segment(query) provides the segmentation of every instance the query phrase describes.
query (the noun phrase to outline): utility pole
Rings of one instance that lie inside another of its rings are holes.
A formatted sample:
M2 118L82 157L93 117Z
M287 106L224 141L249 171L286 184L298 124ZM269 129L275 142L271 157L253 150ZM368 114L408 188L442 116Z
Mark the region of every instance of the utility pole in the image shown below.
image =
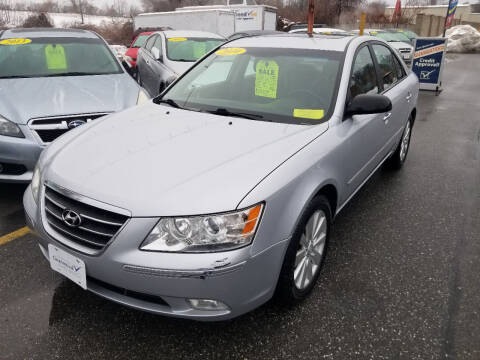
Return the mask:
M314 1L316 0L309 0L308 9L308 27L307 32L310 37L311 37L313 32L314 16L314 10L315 6Z

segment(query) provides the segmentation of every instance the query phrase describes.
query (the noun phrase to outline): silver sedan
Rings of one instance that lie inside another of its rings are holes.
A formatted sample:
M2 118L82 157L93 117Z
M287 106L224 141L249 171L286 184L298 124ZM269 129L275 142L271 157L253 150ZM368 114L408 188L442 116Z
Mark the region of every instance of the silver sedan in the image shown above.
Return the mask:
M40 236L40 248L52 267L84 288L106 298L139 309L159 314L202 320L217 320L231 318L252 310L275 296L287 303L298 303L310 293L321 273L335 217L382 163L398 170L405 162L417 110L418 80L388 43L373 37L282 35L237 39L214 50L177 80L159 97L148 103L74 130L54 142L42 155L30 187L25 191L24 204L29 224Z

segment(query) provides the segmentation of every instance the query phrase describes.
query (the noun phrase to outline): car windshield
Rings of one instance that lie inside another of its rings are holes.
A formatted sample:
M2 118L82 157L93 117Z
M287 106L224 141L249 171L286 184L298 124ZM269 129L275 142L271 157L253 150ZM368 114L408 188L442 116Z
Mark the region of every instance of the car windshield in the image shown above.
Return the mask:
M222 48L209 56L191 70L164 94L156 99L156 103L166 103L172 106L203 112L209 112L221 115L243 117L248 119L298 124L315 124L325 121L333 108L343 59L343 52L303 49L246 47L248 48Z
M404 34L410 39L414 39L418 37L417 34L412 31L410 31L406 30L408 31L403 31L403 35Z
M408 41L410 40L400 33L384 32L371 32L370 34L378 37L388 42L410 42Z
M134 48L138 48L142 47L150 35L139 35L136 39L133 45L131 46Z
M202 38L171 37L167 39L167 57L172 61L179 61L194 62L225 41L220 39Z
M122 73L120 66L111 52L102 40L98 39L47 37L45 38L19 39L7 39L0 41L0 78L18 78L64 76L99 75Z

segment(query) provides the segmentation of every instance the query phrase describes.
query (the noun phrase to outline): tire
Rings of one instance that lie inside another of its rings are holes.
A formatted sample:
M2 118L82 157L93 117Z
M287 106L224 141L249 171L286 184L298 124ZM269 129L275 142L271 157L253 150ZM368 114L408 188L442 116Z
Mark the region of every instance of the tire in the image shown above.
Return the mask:
M330 205L327 199L323 196L317 196L311 202L303 213L287 249L277 285L275 296L275 300L282 304L289 305L294 305L302 301L307 297L314 287L320 274L326 255L329 237L332 227L332 214ZM319 229L324 238L308 236L307 226L314 225L317 215L319 222L324 220ZM320 246L315 246L315 239L324 243L320 250ZM310 274L309 280L303 283L303 276L307 276ZM309 245L308 237L312 239L312 245ZM302 276L302 260L304 265L304 272ZM317 266L308 266L309 263Z
M387 167L391 169L397 170L401 169L407 158L408 152L410 145L411 136L413 123L413 119L411 115L410 115L401 137L401 139L396 149L390 158L386 162Z

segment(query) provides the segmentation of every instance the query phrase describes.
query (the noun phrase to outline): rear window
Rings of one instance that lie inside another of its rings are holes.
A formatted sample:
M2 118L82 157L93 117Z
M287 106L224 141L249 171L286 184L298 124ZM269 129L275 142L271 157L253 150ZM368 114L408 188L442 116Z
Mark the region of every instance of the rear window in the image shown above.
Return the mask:
M66 76L98 75L121 73L123 72L114 56L102 40L98 39L50 37L46 38L18 39L5 39L0 41L0 78Z
M224 42L222 39L200 38L172 37L167 39L167 57L172 61L194 62Z
M146 41L150 35L139 35L136 39L132 46L134 48L139 48L143 46L143 45Z

